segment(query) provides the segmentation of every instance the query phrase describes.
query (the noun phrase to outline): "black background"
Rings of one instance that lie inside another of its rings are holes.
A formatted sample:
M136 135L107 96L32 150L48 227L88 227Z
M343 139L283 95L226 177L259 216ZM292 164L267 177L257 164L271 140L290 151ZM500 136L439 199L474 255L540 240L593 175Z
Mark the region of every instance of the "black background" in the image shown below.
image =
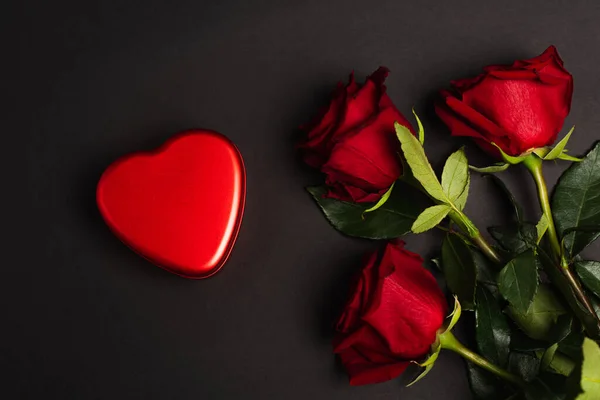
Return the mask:
M299 163L293 147L299 136L297 126L311 118L336 83L354 69L360 79L383 64L392 69L387 88L397 107L407 115L414 104L427 126L426 147L436 166L463 142L451 139L431 110L435 93L451 79L473 75L484 65L537 56L550 44L556 44L575 80L574 106L566 125L578 124L569 148L573 154L582 154L600 135L600 5L595 1L301 1L17 1L2 2L1 70L4 230L0 285L0 392L3 398L84 399L399 399L470 399L464 366L456 356L444 353L429 377L407 390L401 380L353 389L330 351L331 325L345 299L349 277L359 268L361 255L378 244L343 237L329 226L302 187L320 182L320 176ZM149 264L122 245L107 229L95 207L95 185L103 169L118 157L129 152L156 147L173 134L189 127L213 128L227 135L240 147L248 170L247 207L239 239L228 264L215 277L202 281L184 280ZM481 227L504 216L491 184L475 176L467 212ZM520 168L502 174L522 200L532 221L539 216L532 186ZM441 237L431 234L407 239L409 248L431 257ZM548 165L546 175L552 184L566 164ZM475 149L469 148L470 162L481 165L490 162Z

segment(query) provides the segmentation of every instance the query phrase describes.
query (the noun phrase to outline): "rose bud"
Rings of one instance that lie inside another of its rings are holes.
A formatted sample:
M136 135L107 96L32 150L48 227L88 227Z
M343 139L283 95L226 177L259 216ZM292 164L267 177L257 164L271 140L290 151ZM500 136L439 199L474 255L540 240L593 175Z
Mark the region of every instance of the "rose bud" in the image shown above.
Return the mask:
M436 113L450 129L453 136L472 136L480 147L497 157L501 154L491 143L496 145L509 155L518 156L533 149L553 144L570 110L573 87L572 75L563 67L563 63L554 46L550 46L544 53L539 56L528 60L516 61L510 66L500 66L496 65L485 67L483 73L476 77L450 82L453 90L441 92L442 100L436 104Z
M360 202L377 202L401 174L401 166L398 154L400 147L395 134L394 123L396 121L414 131L407 120L396 108L387 94L384 82L389 72L387 68L381 67L367 78L364 85L357 84L352 73L346 86L340 82L329 105L314 122L302 127L307 133L307 138L299 147L303 149L306 163L321 170L326 176L326 183L329 188L327 197L345 201Z
M382 382L395 378L403 372L411 361L423 359L428 353L437 336L437 331L442 328L447 311L447 305L444 296L432 274L422 266L423 260L419 255L405 250L401 242L397 244L389 243L382 252L372 254L355 283L354 291L337 324L334 342L334 352L340 355L342 362L350 377L350 385L361 385Z

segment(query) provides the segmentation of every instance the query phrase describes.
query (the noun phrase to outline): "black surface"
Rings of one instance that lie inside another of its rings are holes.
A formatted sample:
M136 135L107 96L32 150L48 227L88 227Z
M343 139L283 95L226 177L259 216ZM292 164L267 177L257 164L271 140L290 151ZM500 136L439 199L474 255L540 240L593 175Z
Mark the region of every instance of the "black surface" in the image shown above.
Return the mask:
M594 1L299 1L6 1L2 3L2 128L4 172L4 228L0 286L0 397L59 399L422 399L470 399L462 361L445 353L428 378L407 390L400 381L352 389L330 351L331 323L343 303L349 275L359 267L360 255L374 244L345 238L331 229L302 187L321 178L299 163L293 148L298 125L311 118L337 80L344 78L353 68L361 78L383 64L392 69L387 88L398 108L408 115L415 104L427 128L426 148L437 163L460 143L450 139L431 109L435 92L451 79L474 74L482 65L538 55L550 44L556 44L575 80L574 108L566 124L578 124L569 150L582 154L600 134L600 5ZM154 148L177 131L194 126L219 130L236 142L244 155L248 174L247 208L240 236L229 263L217 276L205 281L186 281L151 265L123 246L107 229L95 208L94 189L102 170L117 157L136 150ZM491 200L493 185L474 177L468 212L483 227L500 204ZM533 190L522 170L502 174L524 202L531 220L538 217ZM439 243L439 236L408 237L409 248L431 255ZM553 183L565 164L548 167L548 179ZM487 162L477 150L468 151L473 163Z

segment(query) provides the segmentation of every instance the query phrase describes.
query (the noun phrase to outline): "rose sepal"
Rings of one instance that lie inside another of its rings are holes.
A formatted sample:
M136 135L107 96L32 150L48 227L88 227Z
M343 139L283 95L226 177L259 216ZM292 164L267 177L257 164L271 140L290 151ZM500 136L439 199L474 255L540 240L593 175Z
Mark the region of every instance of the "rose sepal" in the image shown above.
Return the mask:
M412 362L426 369L407 385L407 387L411 386L426 376L430 372L438 358L442 347L440 336L452 330L460 318L461 314L461 307L457 297L454 295L455 302L453 312L447 317L450 319L447 326L439 331L437 339L431 347L431 352L428 358L424 361L420 363L412 360Z
M470 165L469 164L469 169L481 173L493 173L505 171L512 164L506 163L497 163L487 167L477 167Z
M573 126L565 136L556 146L552 147L548 146L534 149L532 152L540 158L545 161L549 161L558 159L576 162L580 162L584 159L569 155L567 150L565 148L576 126Z
M528 152L525 153L518 156L513 156L509 155L503 151L503 150L500 146L493 142L491 144L496 147L505 163L512 165L520 164L521 163L528 157L530 153Z
M413 106L412 111L412 112L414 116L417 123L418 129L418 136L419 142L420 142L422 146L424 144L425 134L423 125L414 108Z
M565 148L576 126L573 126L561 141L552 148L548 147L537 149L534 152L536 155L546 161L558 159L562 156L566 156L570 158L576 159L577 158L568 155Z
M389 188L382 196L377 203L373 206L367 209L363 212L363 217L364 219L364 214L374 211L378 209L385 204L390 197L396 182L394 182Z

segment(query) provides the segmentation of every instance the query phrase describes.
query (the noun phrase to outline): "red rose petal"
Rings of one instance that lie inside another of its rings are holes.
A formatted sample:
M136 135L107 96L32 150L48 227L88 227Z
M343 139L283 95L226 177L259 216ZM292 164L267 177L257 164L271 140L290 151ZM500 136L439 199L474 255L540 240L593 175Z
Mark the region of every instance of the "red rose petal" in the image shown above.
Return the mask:
M442 326L447 310L447 305L443 294L431 273L422 266L422 261L414 258L411 253L397 246L388 244L379 269L393 267L393 273L383 279L379 288L380 293L374 297L380 301L371 303L371 307L363 316L363 320L376 330L381 338L386 341L392 354L411 360L423 356L435 340L437 330Z
M355 349L350 348L340 354L340 358L350 377L350 385L355 386L378 383L384 382L395 378L404 372L410 362L390 359L385 363L379 363L377 364L366 358L359 352Z

